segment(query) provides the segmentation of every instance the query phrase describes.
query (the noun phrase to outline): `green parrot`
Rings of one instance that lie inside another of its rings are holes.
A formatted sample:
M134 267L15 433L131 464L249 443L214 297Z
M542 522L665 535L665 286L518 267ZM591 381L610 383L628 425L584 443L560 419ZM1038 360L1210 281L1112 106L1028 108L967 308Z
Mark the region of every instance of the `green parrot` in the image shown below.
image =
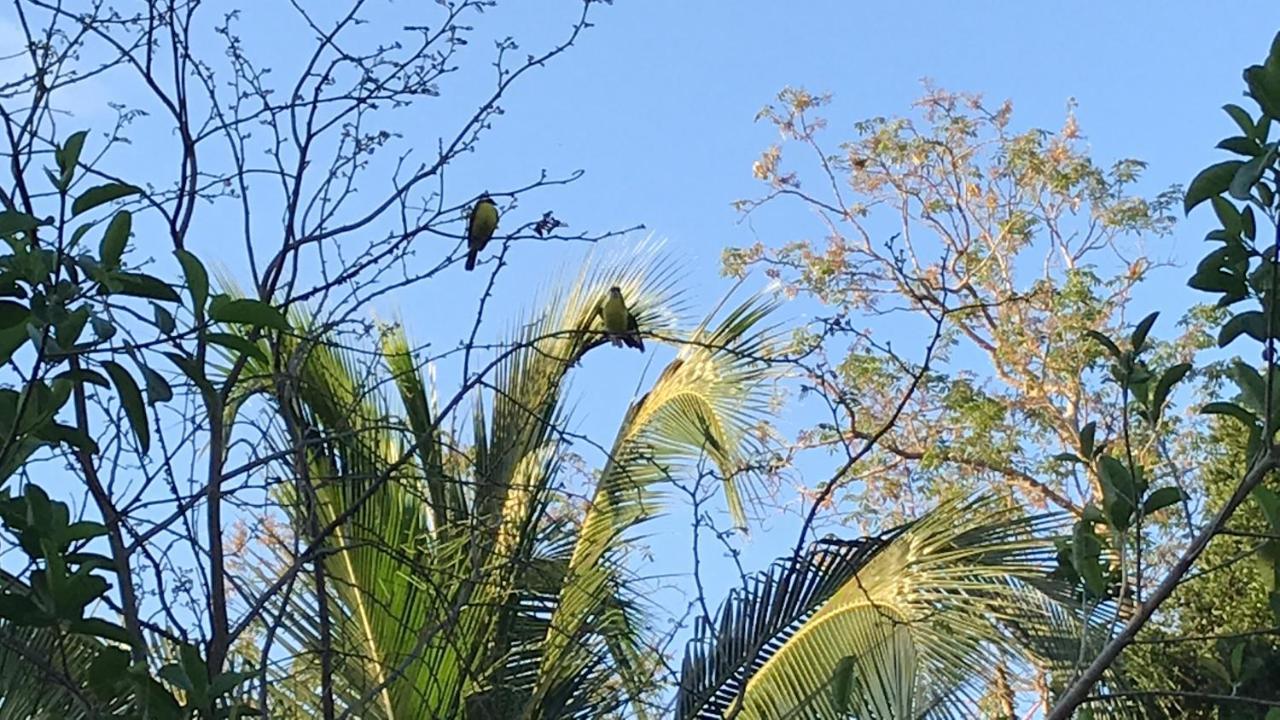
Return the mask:
M644 351L644 346L640 335L637 321L633 314L629 311L619 287L614 286L609 289L609 294L600 311L604 324L604 330L614 346L625 346Z
M496 206L487 192L482 194L473 208L469 217L467 237L468 243L468 253L465 266L466 271L472 271L476 264L477 255L484 248L491 238L498 224L499 214Z

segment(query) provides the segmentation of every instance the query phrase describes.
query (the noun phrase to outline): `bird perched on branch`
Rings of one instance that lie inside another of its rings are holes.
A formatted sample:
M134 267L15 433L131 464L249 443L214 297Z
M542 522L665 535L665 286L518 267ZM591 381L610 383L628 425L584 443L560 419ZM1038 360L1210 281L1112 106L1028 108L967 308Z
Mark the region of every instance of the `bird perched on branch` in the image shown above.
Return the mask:
M469 217L467 234L468 246L468 253L465 266L466 271L472 271L475 267L478 254L482 251L491 238L498 224L499 214L496 206L487 192L482 194L472 209Z
M614 346L625 346L634 348L643 352L644 348L636 319L627 306L619 287L614 286L609 289L609 295L604 302L602 309L598 310L602 316L605 333Z

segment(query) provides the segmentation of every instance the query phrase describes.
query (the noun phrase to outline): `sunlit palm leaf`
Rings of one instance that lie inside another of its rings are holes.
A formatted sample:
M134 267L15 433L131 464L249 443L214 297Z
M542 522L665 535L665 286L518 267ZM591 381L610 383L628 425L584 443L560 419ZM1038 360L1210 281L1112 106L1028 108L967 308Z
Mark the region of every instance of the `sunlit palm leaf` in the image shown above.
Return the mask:
M707 625L706 618L699 618L695 633L684 660L677 702L679 717L717 717L737 704L744 683L755 674L782 642L788 638L828 599L853 578L855 574L901 530L894 530L884 536L838 545L816 545L803 557L778 561L767 571L752 578L748 586L734 591L722 607L714 626Z
M410 348L402 326L397 324L384 329L382 343L387 368L396 386L410 428L428 493L427 504L432 516L434 529L442 528L451 523L461 524L467 517L466 496L462 483L445 472L442 431L435 424L435 410Z
M1055 553L1047 533L1059 524L1051 518L1026 518L996 499L947 502L906 528L875 555L854 559L857 567L843 569L852 575L825 598L821 594L789 590L805 586L790 579L802 571L785 568L769 588L792 582L784 591L765 592L757 586L727 602L715 632L703 627L687 656L679 703L678 718L825 718L848 717L890 719L968 716L976 706L976 691L1000 655L1019 650L1006 631L1010 622L1044 635L1055 620L1046 616L1044 603L1028 602L1033 582L1044 581ZM809 612L801 623L761 621L784 609ZM734 672L746 663L750 668L744 677Z
M580 696L584 694L572 687L598 659L600 650L587 640L607 616L605 602L611 595L611 559L620 550L626 531L659 511L659 483L698 472L695 465L704 458L712 460L731 489L744 478L740 456L750 448L750 429L764 417L773 336L759 325L776 306L756 298L741 304L712 330L706 324L682 343L680 354L662 374L652 389L631 407L616 438L581 527L563 590L553 616L535 699L526 712L526 718L554 717L543 698Z

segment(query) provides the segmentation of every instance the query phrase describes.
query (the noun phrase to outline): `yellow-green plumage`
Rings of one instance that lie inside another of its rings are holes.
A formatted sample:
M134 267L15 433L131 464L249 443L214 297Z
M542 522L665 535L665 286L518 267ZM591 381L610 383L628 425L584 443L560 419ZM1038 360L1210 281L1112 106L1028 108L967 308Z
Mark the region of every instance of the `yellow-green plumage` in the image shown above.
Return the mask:
M483 195L472 209L468 225L468 253L465 268L468 272L474 269L478 255L490 240L497 226L499 219L499 215L496 205L487 195Z
M618 287L611 287L601 312L605 332L615 346L624 345L635 348L643 352L644 348L643 343L640 337L638 325L634 316L627 307L621 291Z

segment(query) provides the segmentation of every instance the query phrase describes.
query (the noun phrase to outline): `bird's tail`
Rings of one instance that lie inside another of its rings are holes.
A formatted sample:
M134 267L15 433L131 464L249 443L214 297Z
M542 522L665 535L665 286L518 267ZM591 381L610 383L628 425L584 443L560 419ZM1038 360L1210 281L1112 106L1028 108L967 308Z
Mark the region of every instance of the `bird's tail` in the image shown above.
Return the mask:
M470 271L474 270L476 264L477 252L471 249L468 253L465 265L465 270Z

